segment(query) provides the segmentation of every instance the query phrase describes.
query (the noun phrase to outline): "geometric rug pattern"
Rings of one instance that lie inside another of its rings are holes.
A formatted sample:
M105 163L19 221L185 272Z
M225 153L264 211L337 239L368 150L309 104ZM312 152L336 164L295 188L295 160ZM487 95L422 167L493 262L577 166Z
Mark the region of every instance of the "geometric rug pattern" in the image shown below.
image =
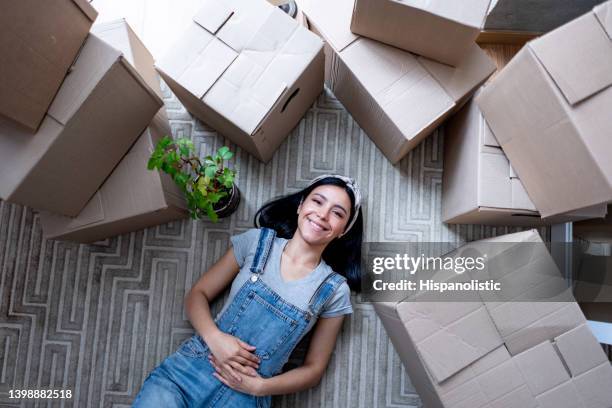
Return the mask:
M38 213L21 206L0 201L0 407L128 407L149 371L156 366L194 331L184 312L184 297L191 286L228 247L230 236L252 227L255 210L271 198L303 188L315 176L329 172L345 174L357 179L364 195L365 241L438 241L461 242L513 232L516 228L444 225L441 221L441 179L443 167L443 129L437 130L396 165L391 165L331 93L325 90L283 144L268 164L263 164L191 116L162 83L166 106L174 135L191 137L202 155L209 154L224 144L236 152L237 183L242 193L240 207L233 216L218 223L182 220L86 245L42 239ZM292 395L273 397L273 407L421 407L420 400L371 305L352 293L354 312L345 322L331 361L321 383L312 389ZM15 401L8 398L9 389L71 389L72 399ZM213 303L213 315L219 311L227 295L227 291Z

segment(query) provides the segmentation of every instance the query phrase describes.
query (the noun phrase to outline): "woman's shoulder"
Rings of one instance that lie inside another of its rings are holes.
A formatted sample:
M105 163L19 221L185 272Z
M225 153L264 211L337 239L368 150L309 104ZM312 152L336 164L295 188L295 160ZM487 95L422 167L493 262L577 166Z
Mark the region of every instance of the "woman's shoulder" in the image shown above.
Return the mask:
M346 278L336 272L333 272L340 278L340 282L335 289L335 290L328 301L320 317L334 317L345 314L349 314L353 312L351 304L351 291Z

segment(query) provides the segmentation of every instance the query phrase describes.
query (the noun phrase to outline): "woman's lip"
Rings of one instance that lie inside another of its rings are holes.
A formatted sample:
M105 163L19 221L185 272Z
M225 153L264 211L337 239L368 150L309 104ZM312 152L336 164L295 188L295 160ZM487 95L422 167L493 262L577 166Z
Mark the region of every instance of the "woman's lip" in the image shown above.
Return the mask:
M326 231L328 229L313 221L309 218L306 219L313 225L315 229L322 231Z

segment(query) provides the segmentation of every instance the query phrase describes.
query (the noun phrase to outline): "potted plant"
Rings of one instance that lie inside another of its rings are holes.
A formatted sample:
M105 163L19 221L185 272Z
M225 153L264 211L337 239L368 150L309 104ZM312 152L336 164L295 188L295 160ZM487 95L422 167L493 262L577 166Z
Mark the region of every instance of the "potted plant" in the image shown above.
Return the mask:
M199 219L206 215L215 223L219 218L227 217L235 211L240 201L240 192L234 183L236 171L223 164L234 156L227 146L222 146L213 156L206 156L203 160L195 153L195 149L191 140L187 138L180 138L175 140L165 135L157 144L149 159L147 166L149 170L157 169L169 174L184 193L190 214L193 219Z

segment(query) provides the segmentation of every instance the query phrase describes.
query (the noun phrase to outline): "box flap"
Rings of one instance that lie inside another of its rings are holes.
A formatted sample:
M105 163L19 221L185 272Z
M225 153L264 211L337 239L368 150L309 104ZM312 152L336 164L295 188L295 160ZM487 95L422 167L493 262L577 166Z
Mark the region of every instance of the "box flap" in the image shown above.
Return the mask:
M332 47L337 51L341 51L360 37L354 34L350 30L350 25L353 9L353 1L337 1L315 0L300 1L300 5L310 24L314 26L317 30Z
M97 18L98 14L98 13L95 9L90 3L89 1L85 0L72 0L92 22Z
M278 8L271 5L266 1L238 0L232 0L226 4L233 6L233 14L219 30L216 35L221 40L237 52L241 52L247 45L260 29L264 26L271 15L276 14L275 21L286 20L284 23L288 23L297 26L297 22L288 16ZM219 0L210 0L216 2Z
M121 52L115 49L94 35L90 34L77 59L72 70L66 77L54 99L47 113L60 123L66 125L72 116L80 107L100 81L109 70L111 66L119 60L121 56ZM87 67L81 69L80 66Z
M286 89L286 84L281 82L246 55L240 54L228 69L206 94L203 99L206 104L226 118L234 123L242 130L248 134L252 135Z
M120 19L109 22L93 24L91 32L101 39L120 51L125 59L135 68L138 73L151 89L153 89L158 96L162 97L159 80L159 78L154 68L154 59L146 47L131 28L125 19Z
M462 24L477 28L482 28L489 8L490 0L465 0L459 1L437 0L391 0L401 4L420 9L428 12Z
M421 56L417 58L419 61L440 84L454 101L457 102L465 96L472 92L490 76L496 69L495 64L478 45L472 44L464 59L455 67L439 63Z
M612 42L593 13L589 13L528 44L569 103L573 105L612 85Z
M599 5L594 8L594 12L597 18L604 29L607 33L609 38L612 39L612 2L608 2L603 4Z
M191 24L183 34L180 40L176 42L174 47L158 62L157 67L185 88L199 99L203 97L235 59L238 54L206 30L195 24Z
M234 9L225 2L210 0L203 3L202 7L193 18L194 21L212 34L216 34L219 29L224 25L234 12Z

